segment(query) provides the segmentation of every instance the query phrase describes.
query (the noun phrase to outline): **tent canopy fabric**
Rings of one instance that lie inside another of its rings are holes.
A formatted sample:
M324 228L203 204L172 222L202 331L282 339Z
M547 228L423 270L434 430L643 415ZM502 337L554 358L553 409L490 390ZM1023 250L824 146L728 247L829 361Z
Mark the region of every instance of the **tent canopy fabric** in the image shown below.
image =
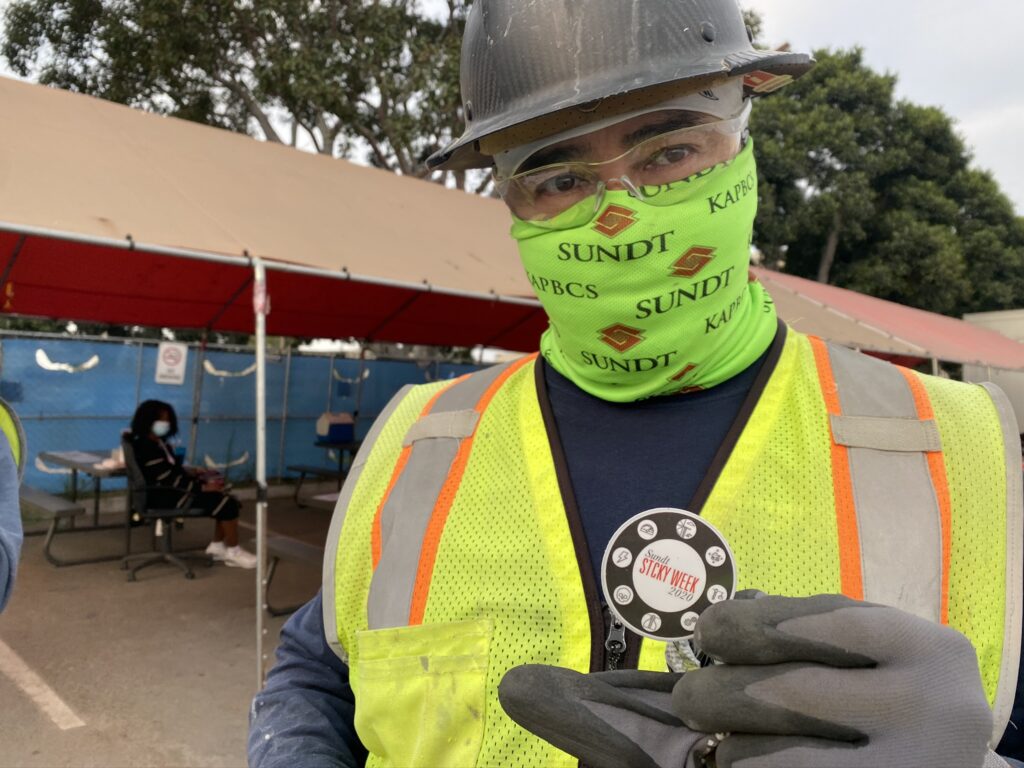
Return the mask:
M107 322L251 331L250 256L266 259L271 306L269 333L299 336L322 335L448 345L492 344L512 349L532 350L546 321L523 274L513 242L505 235L510 222L505 205L432 184L192 123L147 113L80 95L0 77L0 269L4 312Z
M0 77L0 279L0 312L114 323L252 331L252 256L266 261L271 308L267 331L276 335L356 337L362 339L459 346L488 345L523 351L535 350L547 320L520 265L504 205L496 201L205 126L146 113L93 98ZM966 323L796 277L754 268L776 301L781 316L794 327L862 350L907 358L932 359L1024 370L1024 345Z
M776 303L781 317L797 330L821 336L835 342L863 350L903 357L927 359L1013 370L1024 369L1024 345L998 333L957 319L905 306L844 289L794 276L754 267L752 271L766 287Z

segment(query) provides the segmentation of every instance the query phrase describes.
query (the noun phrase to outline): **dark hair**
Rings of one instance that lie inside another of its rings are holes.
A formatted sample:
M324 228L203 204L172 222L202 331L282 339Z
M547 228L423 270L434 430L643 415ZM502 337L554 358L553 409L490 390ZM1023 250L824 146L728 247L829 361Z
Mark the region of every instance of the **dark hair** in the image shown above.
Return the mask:
M165 438L169 438L177 434L178 430L177 418L173 407L168 403L156 400L146 400L139 405L131 421L131 432L134 439L146 438L151 434L152 424L159 419L162 411L166 410L169 415L170 429Z

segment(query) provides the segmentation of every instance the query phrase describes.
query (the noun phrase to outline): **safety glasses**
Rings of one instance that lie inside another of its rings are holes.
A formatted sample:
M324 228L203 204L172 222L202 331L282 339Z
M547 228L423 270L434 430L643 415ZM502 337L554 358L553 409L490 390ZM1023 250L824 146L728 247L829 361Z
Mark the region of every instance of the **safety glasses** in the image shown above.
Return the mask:
M603 162L561 162L519 173L505 179L496 178L497 191L518 219L537 222L549 221L578 206L581 211L589 210L593 216L600 207L606 189L624 189L638 199L654 198L672 184L688 179L733 158L741 148L748 124L751 106L749 100L741 113L734 118L677 129L643 140L619 156ZM592 207L580 204L593 197Z

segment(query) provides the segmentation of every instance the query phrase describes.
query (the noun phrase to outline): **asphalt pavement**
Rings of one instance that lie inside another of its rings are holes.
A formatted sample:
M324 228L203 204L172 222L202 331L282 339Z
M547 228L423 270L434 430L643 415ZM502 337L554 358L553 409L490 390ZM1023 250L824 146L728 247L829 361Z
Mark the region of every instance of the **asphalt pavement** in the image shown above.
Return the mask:
M0 620L0 766L128 768L158 766L218 768L245 765L247 715L256 680L255 573L225 566L195 567L196 579L187 581L178 569L160 564L141 571L137 581L129 584L117 562L55 568L43 560L42 537L27 537L13 598ZM273 532L322 544L331 514L322 508L298 509L286 498L271 499L270 527ZM285 563L280 566L273 588L276 603L287 604L310 598L319 586L320 563ZM67 557L120 551L123 531L101 531L58 538L54 548ZM176 535L175 548L204 547L212 531L212 521L192 520ZM253 503L246 502L243 512L243 542L252 537ZM133 549L139 552L150 544L146 528L133 533ZM271 651L284 619L267 619Z

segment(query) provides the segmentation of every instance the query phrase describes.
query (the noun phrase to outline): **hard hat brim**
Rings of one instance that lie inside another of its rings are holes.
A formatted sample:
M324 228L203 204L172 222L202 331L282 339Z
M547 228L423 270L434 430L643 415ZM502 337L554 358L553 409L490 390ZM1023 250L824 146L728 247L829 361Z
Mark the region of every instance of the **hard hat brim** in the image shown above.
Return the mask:
M637 99L647 98L651 103L725 79L744 76L747 96L764 95L780 88L805 74L814 66L814 59L809 54L753 49L732 53L682 77L672 78L656 83L645 82L638 87L637 79L625 72L621 82L610 84L605 80L589 84L558 103L553 110L551 98L537 98L535 105L519 104L515 111L518 117L513 123L505 116L472 122L463 135L427 159L430 170L462 170L491 167L492 156L480 150L480 143L499 135L509 134L505 144L525 143L544 136L547 124L558 126L546 132L552 134L565 127L566 121L587 122L597 105L601 105L605 115L614 114L619 102L623 113L635 107Z

